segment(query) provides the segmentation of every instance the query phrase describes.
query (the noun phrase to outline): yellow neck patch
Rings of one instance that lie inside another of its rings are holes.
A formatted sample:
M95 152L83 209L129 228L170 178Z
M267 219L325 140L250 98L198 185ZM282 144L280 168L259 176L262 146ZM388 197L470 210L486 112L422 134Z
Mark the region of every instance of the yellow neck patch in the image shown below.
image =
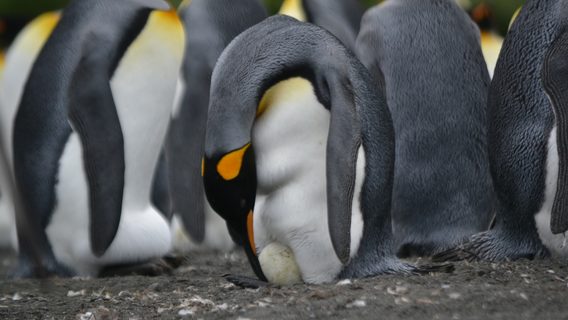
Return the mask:
M295 77L280 82L276 84L266 91L261 100L258 107L256 115L257 118L263 115L266 110L272 105L278 101L286 99L293 99L297 96L306 94L313 90L311 83L307 80L303 78L299 77Z
M300 21L305 22L307 21L307 16L304 9L303 5L302 0L284 0L284 1L279 11L279 14L286 15L294 18Z
M217 165L217 170L219 174L223 179L227 181L235 179L240 173L245 152L249 148L251 144L249 143L243 147L237 150L231 152L227 154L221 159Z
M20 34L21 42L27 52L38 52L42 48L56 26L60 19L60 12L49 12L41 15L28 24Z

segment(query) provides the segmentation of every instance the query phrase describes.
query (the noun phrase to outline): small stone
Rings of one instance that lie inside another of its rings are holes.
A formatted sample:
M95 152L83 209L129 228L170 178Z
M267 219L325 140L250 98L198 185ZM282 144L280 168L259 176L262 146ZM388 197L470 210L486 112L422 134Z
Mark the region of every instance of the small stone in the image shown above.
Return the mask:
M396 286L395 291L398 294L405 294L410 290L407 287L401 286Z
M91 312L87 312L83 314L80 314L78 315L80 320L93 320L94 318L94 314Z
M359 308L364 307L366 306L366 302L363 300L354 300L354 301L346 305L347 308L351 308L355 307Z
M193 310L189 309L182 309L178 311L178 315L183 317L187 316L190 316L194 314Z
M461 294L456 292L452 292L454 293L451 293L448 295L450 299L455 299L453 300L459 299L461 298Z
M395 304L399 305L403 304L410 303L410 300L408 298L404 297L398 297L396 298L395 299Z
M17 301L22 300L23 297L18 293L15 293L12 297L11 299L14 301Z
M86 294L86 290L84 289L83 289L79 291L75 291L69 290L67 294L67 297L69 297L84 296Z
M224 303L215 307L219 310L223 310L223 311L228 309L229 307L227 303Z
M350 285L352 284L352 281L349 279L345 279L340 281L335 285L339 286Z

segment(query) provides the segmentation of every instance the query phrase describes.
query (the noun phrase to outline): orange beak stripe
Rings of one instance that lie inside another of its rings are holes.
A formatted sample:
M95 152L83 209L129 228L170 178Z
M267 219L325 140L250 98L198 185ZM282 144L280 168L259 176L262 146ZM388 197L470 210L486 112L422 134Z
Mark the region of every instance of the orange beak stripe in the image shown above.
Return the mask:
M217 170L219 174L224 180L228 181L234 179L239 175L243 161L243 158L246 151L250 146L250 142L240 149L234 151L227 154L221 159L217 165Z
M248 213L247 218L247 226L248 240L253 252L255 256L257 255L256 250L256 248L254 240L253 219L253 212L252 210Z

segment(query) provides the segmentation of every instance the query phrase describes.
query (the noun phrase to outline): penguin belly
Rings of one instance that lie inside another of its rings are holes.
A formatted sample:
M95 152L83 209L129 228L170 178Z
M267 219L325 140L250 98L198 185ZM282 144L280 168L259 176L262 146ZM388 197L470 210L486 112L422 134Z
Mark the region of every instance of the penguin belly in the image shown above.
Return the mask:
M167 29L147 29L172 12L153 12L146 27L124 54L110 82L124 140L125 176L121 217L117 233L108 250L100 257L96 257L91 250L89 214L89 196L80 141L76 133L72 133L63 152L56 189L57 204L46 231L55 255L58 261L72 268L80 275L95 275L103 266L144 262L164 256L171 249L171 236L169 223L151 203L150 196L153 175L165 136L172 107L183 48L183 40L176 35L166 33Z
M545 179L545 188L543 205L535 216L535 220L539 236L542 242L553 255L564 258L568 258L568 240L564 234L552 234L550 225L552 208L557 189L559 162L557 143L557 127L555 125L550 134L547 144L547 155Z
M6 189L7 181L2 181L0 184L0 249L5 248L17 248L16 232L14 214L13 215L14 210L13 205ZM0 177L1 180L4 180L4 177Z
M330 122L330 113L318 102L311 84L306 79L294 78L282 82L273 87L273 101L269 106L257 119L254 126L252 143L254 147L257 167L257 193L254 212L254 239L261 266L265 275L278 274L274 260L264 258L263 251L267 246L289 249L293 257L281 260L292 265L297 264L303 281L310 283L322 283L331 281L336 278L343 266L334 251L328 228L326 181L326 157L327 139ZM363 221L358 202L362 179L358 179L352 216L351 235L351 254L357 251L362 232ZM293 275L288 279L296 279Z

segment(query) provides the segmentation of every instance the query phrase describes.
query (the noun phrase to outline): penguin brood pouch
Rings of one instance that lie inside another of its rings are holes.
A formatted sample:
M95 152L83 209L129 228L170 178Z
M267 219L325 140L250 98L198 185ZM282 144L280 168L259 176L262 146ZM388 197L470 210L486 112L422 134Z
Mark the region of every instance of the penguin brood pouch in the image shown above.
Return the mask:
M3 124L10 126L14 176L24 209L17 214L26 214L27 220L39 234L29 237L19 230L19 264L15 276L30 277L37 276L40 269L58 275L96 275L105 265L136 264L161 257L169 251L171 240L168 222L150 203L150 186L171 111L183 50L183 31L179 19L167 2L160 0L74 0L65 8L52 32L37 32L35 36L49 37L37 55L30 70L19 102L3 106L12 117L2 118ZM40 258L30 256L38 247L41 251ZM25 43L15 51L26 49Z
M361 60L379 82L383 82L389 108L393 118L396 148L392 211L393 226L398 255L406 257L415 255L428 256L453 248L462 243L470 236L489 227L493 206L493 193L487 149L486 108L487 93L490 79L480 48L479 31L464 11L452 0L388 0L368 11L363 18L361 31L357 40L357 52Z
M568 2L563 0L529 0L523 7L508 33L496 67L495 76L491 84L489 99L489 138L490 164L498 201L495 227L488 231L474 235L468 243L443 255L443 259L477 259L493 261L515 260L522 258L542 258L552 253L565 258L568 250L564 233L568 228L568 192L567 185L568 161L566 133L568 129L567 116L567 76L568 48L567 44Z
M209 203L227 222L233 233L240 237L253 269L260 279L279 284L299 282L316 283L328 282L340 277L361 277L392 273L412 274L431 271L430 267L417 267L400 262L393 253L390 210L394 156L394 138L392 124L386 102L367 70L334 36L319 27L282 16L267 19L239 35L222 54L213 72L206 136L203 173L205 190Z

